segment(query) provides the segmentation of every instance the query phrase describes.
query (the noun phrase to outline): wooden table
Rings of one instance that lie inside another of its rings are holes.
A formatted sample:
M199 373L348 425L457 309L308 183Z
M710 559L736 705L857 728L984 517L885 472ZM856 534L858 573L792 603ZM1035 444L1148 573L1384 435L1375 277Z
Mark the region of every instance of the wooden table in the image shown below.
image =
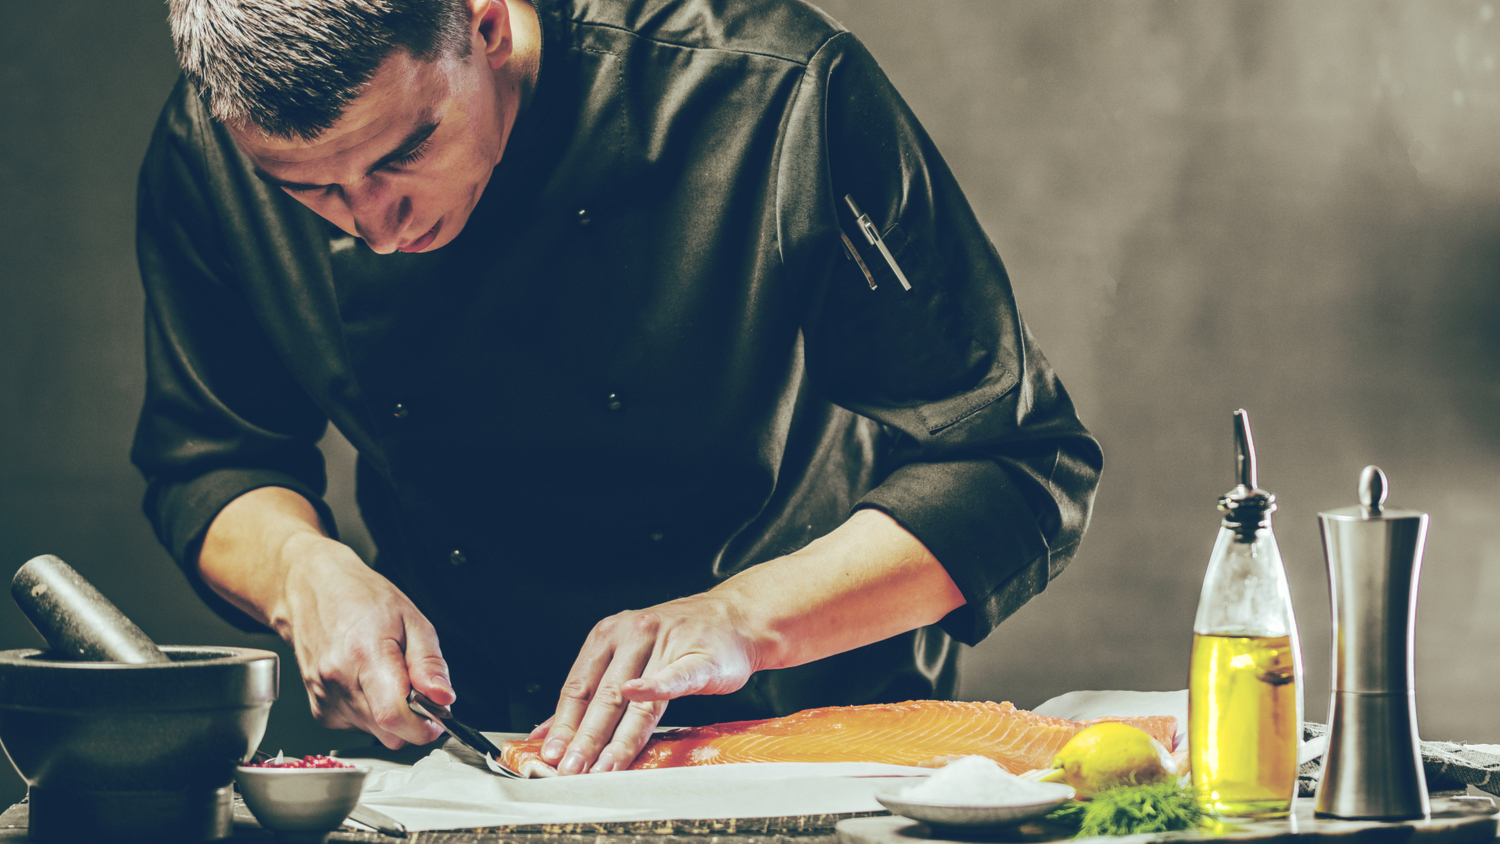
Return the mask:
M766 819L515 826L491 829L415 832L405 839L343 828L327 837L330 844L342 842L364 842L368 844L485 844L504 841L519 844L837 844L833 826L839 820L857 815L829 815ZM233 837L219 840L228 844L276 844L275 833L261 828L239 799L235 797ZM28 804L24 801L8 808L0 816L0 844L30 841L26 833L29 817Z
M858 815L827 815L781 818L592 824L538 825L465 830L416 832L404 839L343 828L328 835L329 843L358 842L365 844L488 844L492 842L513 842L517 844L840 844L833 826L840 820ZM225 844L276 844L276 834L261 828L237 797L234 808L234 835ZM24 800L0 813L0 844L27 841L28 805ZM1389 835L1346 837L1350 844L1367 840L1390 844L1401 844L1412 838L1393 826ZM1461 795L1465 792L1433 792L1434 799ZM1150 837L1132 836L1124 841L1139 844ZM1184 834L1172 833L1163 838L1181 840ZM1288 842L1294 836L1280 836Z

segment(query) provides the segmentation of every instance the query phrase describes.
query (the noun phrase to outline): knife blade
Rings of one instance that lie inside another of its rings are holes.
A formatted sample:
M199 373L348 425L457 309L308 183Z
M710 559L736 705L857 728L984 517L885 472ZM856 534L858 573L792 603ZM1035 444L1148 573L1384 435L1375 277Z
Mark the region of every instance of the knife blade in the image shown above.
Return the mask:
M484 757L490 770L505 776L520 779L523 775L502 764L502 751L478 731L464 724L453 716L449 707L436 704L412 688L408 696L408 706L414 712L435 722L457 741Z

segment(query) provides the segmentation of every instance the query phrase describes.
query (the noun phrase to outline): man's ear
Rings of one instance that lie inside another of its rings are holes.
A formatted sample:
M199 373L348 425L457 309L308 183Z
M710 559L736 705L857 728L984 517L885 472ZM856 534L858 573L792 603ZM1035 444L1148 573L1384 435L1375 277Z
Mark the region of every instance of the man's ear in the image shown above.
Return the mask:
M482 51L491 69L498 69L508 61L513 51L512 22L507 0L469 0L471 12L471 42L474 48Z

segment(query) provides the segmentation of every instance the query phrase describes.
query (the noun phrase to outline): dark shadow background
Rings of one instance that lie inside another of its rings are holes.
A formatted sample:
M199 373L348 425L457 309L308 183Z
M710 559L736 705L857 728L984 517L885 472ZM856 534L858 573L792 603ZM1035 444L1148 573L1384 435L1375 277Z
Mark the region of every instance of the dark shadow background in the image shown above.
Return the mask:
M1310 719L1325 717L1330 667L1328 594L1315 513L1352 503L1361 467L1378 462L1392 478L1392 503L1432 513L1416 633L1419 713L1423 738L1500 742L1500 612L1500 69L1500 24L1494 2L1036 0L827 0L823 6L864 38L939 143L1011 270L1024 313L1106 450L1107 466L1092 529L1076 562L1049 589L968 656L962 694L1032 706L1057 693L1080 688L1183 689L1193 610L1218 521L1214 500L1233 484L1230 412L1249 408L1260 448L1262 484L1279 496L1276 524L1302 628ZM190 592L138 511L143 485L126 458L142 388L141 296L132 246L136 170L159 108L176 75L161 2L81 0L0 6L0 495L0 571L45 552L66 558L159 642L274 647L283 654L283 687L263 748L301 754L366 743L365 737L315 727L288 652L270 636L244 636L212 616ZM349 447L329 441L333 501L358 551L370 550L353 521ZM0 599L0 647L31 647L41 641L10 601ZM0 805L25 793L14 772L0 771Z

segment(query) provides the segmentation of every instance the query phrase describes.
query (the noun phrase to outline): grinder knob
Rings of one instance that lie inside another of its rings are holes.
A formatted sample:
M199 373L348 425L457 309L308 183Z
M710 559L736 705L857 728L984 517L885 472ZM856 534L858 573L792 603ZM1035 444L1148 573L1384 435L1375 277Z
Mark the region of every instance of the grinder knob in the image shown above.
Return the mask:
M30 560L16 572L11 589L14 599L57 657L68 660L141 664L171 661L146 634L66 562L53 555L41 555Z

